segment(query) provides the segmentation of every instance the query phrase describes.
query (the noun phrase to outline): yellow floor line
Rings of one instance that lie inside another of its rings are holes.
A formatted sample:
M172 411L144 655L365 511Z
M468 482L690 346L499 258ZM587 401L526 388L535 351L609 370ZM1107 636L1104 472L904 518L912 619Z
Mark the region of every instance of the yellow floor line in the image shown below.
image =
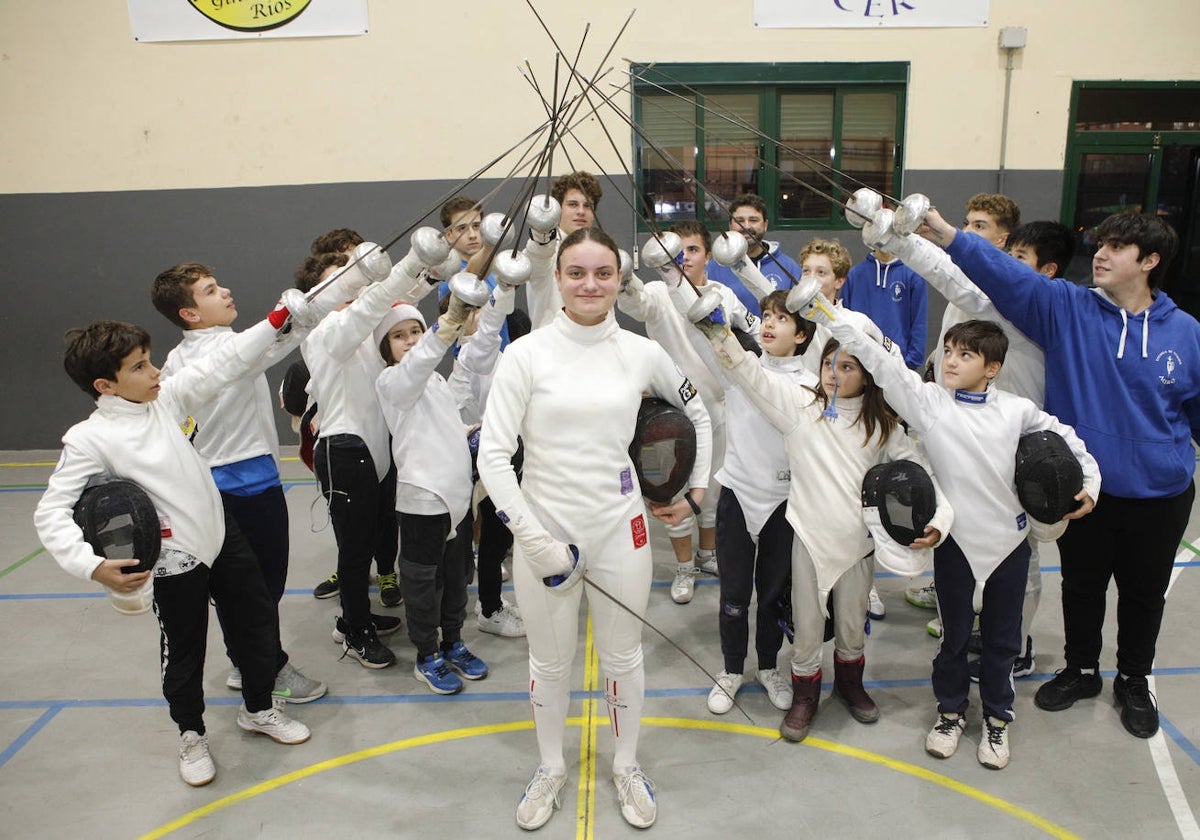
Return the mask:
M594 646L593 628L589 613L586 632L583 713L579 721L581 725L580 750L580 769L577 802L577 840L593 840L596 785L596 739L601 722L598 716L598 701L593 697L598 685L598 659Z

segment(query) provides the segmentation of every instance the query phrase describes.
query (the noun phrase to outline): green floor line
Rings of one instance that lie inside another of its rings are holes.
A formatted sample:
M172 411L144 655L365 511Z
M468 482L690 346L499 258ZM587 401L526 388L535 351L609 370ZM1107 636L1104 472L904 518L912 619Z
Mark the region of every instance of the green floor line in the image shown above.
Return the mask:
M0 571L0 578L2 578L23 565L38 555L45 551L44 547L39 547L38 549L22 558L7 568Z

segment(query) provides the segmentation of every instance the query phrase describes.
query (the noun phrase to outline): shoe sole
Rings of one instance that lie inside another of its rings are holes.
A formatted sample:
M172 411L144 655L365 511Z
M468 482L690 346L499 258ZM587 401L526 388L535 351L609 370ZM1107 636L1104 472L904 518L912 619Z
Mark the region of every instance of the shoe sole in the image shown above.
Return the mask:
M489 634L506 638L521 638L526 636L525 632L515 633L504 632L498 629L489 626L485 626L477 622L477 629L481 632L489 633Z
M206 779L198 781L192 781L185 778L181 779L189 786L196 788L206 786L215 780L215 771L213 775Z
M979 759L980 765L990 770L1001 770L1008 766L1008 760L1001 763L986 761L983 759Z
M921 602L911 599L906 595L905 598L906 602L912 606L920 609L931 610L937 610L937 603L927 603Z
M244 724L240 719L237 726L245 731L265 735L277 743L285 745L297 745L307 742L311 736L311 732L301 739L295 740L284 740L268 732L251 725Z
M926 746L925 750L928 755L943 760L950 759L957 750L957 744L954 750L949 753L945 754L935 751L927 746Z
M861 724L873 724L880 719L880 708L875 707L875 712L864 712L856 706L851 706L850 702L835 689L832 695L845 704L850 716Z
M800 731L789 728L781 724L779 731L782 737L790 742L799 743L805 740L811 728Z
M443 689L436 686L415 667L413 673L414 677L427 686L433 692L440 695L451 695L459 693L463 690L463 686L453 689Z
M1099 680L1094 690L1089 690L1075 697L1064 703L1053 704L1049 704L1039 700L1038 692L1035 692L1034 700L1035 704L1039 709L1052 712L1066 710L1073 706L1078 700L1095 698L1101 693L1103 686L1103 681Z
M391 603L387 602L381 595L379 599L380 605L385 608L393 608L401 606L403 603L403 598L401 597Z
M516 822L519 828L527 831L531 831L539 829L545 825L552 818L554 814L561 806L555 804L544 818L539 821L529 822L523 822L518 818Z
M484 673L476 675L470 674L458 666L447 661L448 666L460 676L461 678L474 681L485 679L489 675L490 671L485 671Z
M340 594L340 589L336 589L331 592L321 593L313 592L313 597L317 599L322 600L332 598Z
M881 621L885 619L886 613L873 613L869 611L866 613L866 617L874 621Z

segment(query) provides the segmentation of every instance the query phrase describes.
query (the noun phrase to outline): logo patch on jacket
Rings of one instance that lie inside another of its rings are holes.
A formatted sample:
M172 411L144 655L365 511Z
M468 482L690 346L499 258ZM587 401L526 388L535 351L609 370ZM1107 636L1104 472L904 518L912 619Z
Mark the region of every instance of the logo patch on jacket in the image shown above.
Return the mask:
M1175 374L1182 366L1182 359L1176 351L1172 350L1165 350L1156 355L1156 362L1163 366L1165 372L1159 375L1159 380L1162 385L1170 385L1175 384L1176 380Z
M180 424L181 430L189 441L193 443L198 430L198 425L194 418L189 415Z
M685 405L693 398L697 395L697 391L687 378L685 378L678 391L681 399Z

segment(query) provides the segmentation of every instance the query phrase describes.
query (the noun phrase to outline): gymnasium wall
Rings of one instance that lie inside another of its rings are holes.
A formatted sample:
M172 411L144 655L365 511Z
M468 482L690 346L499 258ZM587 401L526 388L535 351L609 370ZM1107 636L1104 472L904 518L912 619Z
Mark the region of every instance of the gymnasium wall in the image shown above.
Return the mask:
M345 224L381 241L416 222L445 193L544 119L541 103L516 68L527 58L544 88L552 81L554 47L525 3L513 0L466 6L372 2L370 34L358 37L148 44L133 42L124 3L0 3L0 269L7 294L0 309L1 387L7 396L0 411L0 449L55 448L63 431L91 408L61 371L61 333L99 317L136 321L152 329L156 361L176 342L176 332L149 305L147 290L156 272L183 259L208 262L235 292L245 325L270 308L316 233ZM622 84L624 61L909 61L904 191L926 191L944 208L958 208L971 193L996 188L1004 83L1004 54L996 45L1000 26L1027 26L1028 46L1017 53L1012 82L1006 186L1030 219L1058 216L1071 81L1078 79L1179 79L1200 77L1193 33L1200 31L1200 7L1186 0L1159 0L1151 4L993 0L988 28L934 30L756 30L750 1L697 0L681 19L678 3L642 2L609 60L600 61L632 7L593 3L584 17L571 4L537 4L547 25L570 55L590 22L581 68L612 67L604 83ZM593 120L579 134L601 166L574 157L581 168L604 169L621 183L626 166ZM601 222L625 244L633 245L631 215L614 195L601 207ZM778 236L793 254L813 232L787 232ZM865 252L854 231L837 231L858 258ZM629 132L610 118L609 125L627 156ZM492 179L473 189L480 195L497 183Z

